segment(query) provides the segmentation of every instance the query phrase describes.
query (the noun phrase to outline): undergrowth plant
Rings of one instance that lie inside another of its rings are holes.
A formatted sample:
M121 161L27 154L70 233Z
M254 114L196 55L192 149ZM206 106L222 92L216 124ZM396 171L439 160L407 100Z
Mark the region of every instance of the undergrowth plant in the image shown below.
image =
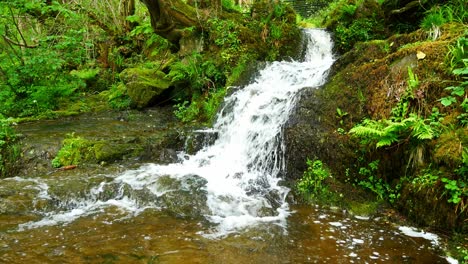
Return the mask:
M91 142L79 136L77 136L73 133L67 135L67 137L63 140L62 147L59 151L56 156L52 161L52 167L58 168L64 166L73 165L77 165L87 158L87 155L93 155L91 148Z
M466 91L467 86L468 88L468 38L462 37L457 40L456 44L449 47L449 52L446 60L450 68L452 73L457 80L455 85L445 88L445 90L449 91L450 95L443 97L439 100L442 105L446 107L453 107L457 103L456 107L460 107L461 111L457 118L462 126L466 126L468 123L468 101Z
M17 161L20 156L19 138L15 131L8 122L2 120L2 116L0 114L0 178L11 176L13 176L15 165Z
M313 160L307 159L307 168L304 172L302 178L298 181L297 186L298 191L302 194L307 197L308 196L312 198L318 198L321 196L327 195L328 191L328 186L323 183L327 178L331 177L330 173L325 167L321 160Z
M226 81L224 73L221 70L212 60L205 60L201 53L194 53L183 61L175 62L170 66L171 70L167 77L172 78L172 82L181 85L187 86L190 93L190 98L179 98L179 103L175 105L174 112L177 118L186 123L194 121L208 122L213 120L219 105L222 101L225 93L224 85Z
M374 120L372 119L365 119L360 123L354 126L349 132L353 135L361 139L361 143L365 146L375 146L375 148L391 147L397 145L405 144L414 150L410 156L408 163L417 161L414 152L418 152L426 142L439 136L441 127L438 109L434 108L431 117L426 118L411 108L411 103L414 98L414 94L420 84L420 82L416 74L408 66L408 73L407 88L396 105L391 112L391 116L387 119ZM382 177L377 177L375 173L378 167L378 161L374 161L369 163L368 167L361 167L359 171L359 175L364 176L364 180L360 180L358 184L376 194L379 199L387 200L393 203L399 196L400 183L396 184L393 189Z
M85 16L73 11L65 4L61 4L56 1L32 1L16 0L5 3L0 1L0 11L2 15L0 19L0 36L0 76L0 113L9 117L40 116L58 108L61 102L73 100L74 96L85 89L86 83L78 76L71 74L71 71L76 69L89 60L93 58L93 42L89 37L88 28L83 27Z
M435 5L426 12L425 15L421 21L420 27L427 32L429 39L434 40L438 39L441 34L441 26L446 23L453 22L466 23L468 15L466 1L460 0L454 0L448 1L442 5Z

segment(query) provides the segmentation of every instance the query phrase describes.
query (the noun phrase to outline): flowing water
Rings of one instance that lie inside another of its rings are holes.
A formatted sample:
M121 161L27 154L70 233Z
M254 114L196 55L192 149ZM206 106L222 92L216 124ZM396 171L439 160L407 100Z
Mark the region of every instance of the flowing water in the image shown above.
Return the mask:
M351 263L373 263L378 262L401 263L447 263L446 259L441 257L437 237L405 227L398 228L378 218L372 219L350 216L345 213L309 207L291 206L285 201L289 190L280 184L281 175L284 171L282 128L294 106L298 91L305 87L318 87L324 83L327 71L333 62L331 37L323 30L307 30L308 50L305 61L275 62L267 65L253 82L229 95L211 131L217 134L216 141L193 155L179 153L179 162L167 165L147 164L135 169L96 172L77 175L70 171L37 178L18 177L2 180L0 184L0 196L3 200L0 207L0 261L7 263L300 263L308 262Z

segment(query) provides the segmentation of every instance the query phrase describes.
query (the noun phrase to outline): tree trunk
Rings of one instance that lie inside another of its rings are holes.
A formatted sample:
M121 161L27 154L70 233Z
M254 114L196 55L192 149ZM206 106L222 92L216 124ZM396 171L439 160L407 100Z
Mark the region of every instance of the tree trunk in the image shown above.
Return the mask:
M135 23L133 23L125 19L129 16L131 16L135 14L135 0L121 0L121 15L123 20L124 20L123 24L124 30L125 32L129 32L135 27Z
M167 39L173 44L178 45L178 43L183 34L183 29L189 27L194 27L199 28L198 18L196 9L185 3L181 0L141 0L146 6L150 14L153 30L159 35Z
M181 0L141 0L141 2L145 4L150 14L152 27L155 33L167 39L178 47L179 41L183 36L185 28L192 27L199 29L202 27L201 21L205 20L208 16L211 17L220 15L222 10L221 0L189 0L187 4Z

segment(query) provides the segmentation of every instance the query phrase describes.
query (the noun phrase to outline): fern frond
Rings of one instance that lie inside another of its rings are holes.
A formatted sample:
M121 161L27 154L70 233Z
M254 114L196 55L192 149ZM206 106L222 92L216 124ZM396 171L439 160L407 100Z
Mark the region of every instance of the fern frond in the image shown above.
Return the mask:
M371 137L371 138L384 136L385 132L384 130L386 126L381 122L373 120L368 119L364 119L362 123L357 125L350 130L349 132L354 134L359 137Z
M435 135L435 133L431 126L425 123L425 121L426 120L418 118L414 123L413 122L411 135L416 138L420 140L433 139Z
M376 147L378 148L386 146L389 146L395 142L397 142L399 137L399 133L405 125L399 122L393 122L389 120L381 120L377 121L373 120L365 119L361 124L357 125L350 130L350 132L361 138L363 138L377 142Z
M384 137L380 138L378 142L376 144L376 148L384 147L385 146L389 146L393 144L393 143L398 141L398 137L394 134L389 134Z

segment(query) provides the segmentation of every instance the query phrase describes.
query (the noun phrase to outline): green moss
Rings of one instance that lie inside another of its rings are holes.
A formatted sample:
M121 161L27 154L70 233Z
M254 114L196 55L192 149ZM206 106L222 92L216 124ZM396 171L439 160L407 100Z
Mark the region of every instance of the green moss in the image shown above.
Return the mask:
M443 133L439 137L436 142L436 147L433 153L433 160L439 164L444 164L453 168L457 168L462 162L462 146L468 146L468 134L466 130L462 128L457 130L448 130Z
M448 251L449 255L456 259L461 263L467 263L468 261L468 242L466 237L466 233L460 232L458 232L453 234L453 235L448 242Z
M129 153L130 150L131 152L131 145L125 144L114 144L111 142L97 142L97 143L93 145L94 155L96 159L97 162L100 162L105 161L105 162L117 160L121 159L124 155Z
M375 201L359 202L353 201L349 203L349 210L351 214L362 216L369 216L373 215L377 213L378 209L382 202L380 201Z
M93 157L94 155L92 148L93 142L78 136L76 136L72 133L62 142L62 147L59 151L56 156L52 161L52 166L57 168L59 167L71 165L77 165L84 161L89 159Z
M125 83L127 90L128 95L136 107L141 108L148 106L159 95L171 85L171 80L167 78L165 73L154 69L140 68L128 68L120 73L120 79Z
M78 70L74 70L70 72L71 75L76 76L81 79L87 82L95 79L100 71L100 69L98 68L94 68L92 69L86 69Z

